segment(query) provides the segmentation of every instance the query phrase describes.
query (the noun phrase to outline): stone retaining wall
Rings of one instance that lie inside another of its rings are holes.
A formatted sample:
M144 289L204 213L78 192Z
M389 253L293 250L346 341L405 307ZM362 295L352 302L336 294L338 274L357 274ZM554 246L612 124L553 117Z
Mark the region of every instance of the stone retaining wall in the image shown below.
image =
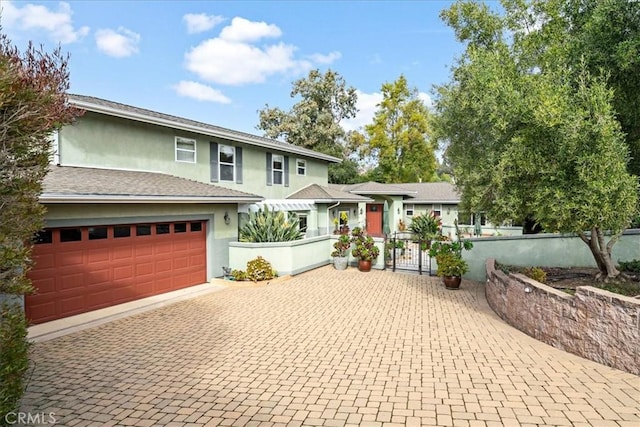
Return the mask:
M485 290L487 300L492 309L506 322L529 335L552 346L614 368L640 375L640 300L620 295L588 286L578 287L574 296L542 284L520 274L507 274L495 268L495 259L488 259L486 263L487 282Z

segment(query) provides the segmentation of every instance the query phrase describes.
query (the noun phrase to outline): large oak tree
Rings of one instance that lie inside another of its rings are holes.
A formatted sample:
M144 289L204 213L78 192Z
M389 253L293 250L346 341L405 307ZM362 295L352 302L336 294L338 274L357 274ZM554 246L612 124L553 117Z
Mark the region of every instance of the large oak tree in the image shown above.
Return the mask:
M547 231L574 232L589 246L603 279L617 277L619 273L611 256L612 247L637 212L638 177L628 172L630 141L621 124L621 113L616 108L616 87L610 75L595 68L586 51L582 56L571 42L582 36L585 50L590 46L584 33L577 34L573 22L579 19L589 21L597 9L592 2L551 0L547 1L504 0L502 13L491 11L487 5L468 1L459 1L443 12L441 17L455 30L457 38L466 44L466 50L453 68L451 82L438 88L436 128L440 139L448 141L446 156L462 192L463 205L473 211L485 211L495 223L508 219L521 220L532 215ZM609 26L612 34L622 34L621 21L611 20L600 25ZM622 2L605 1L608 7L623 8Z

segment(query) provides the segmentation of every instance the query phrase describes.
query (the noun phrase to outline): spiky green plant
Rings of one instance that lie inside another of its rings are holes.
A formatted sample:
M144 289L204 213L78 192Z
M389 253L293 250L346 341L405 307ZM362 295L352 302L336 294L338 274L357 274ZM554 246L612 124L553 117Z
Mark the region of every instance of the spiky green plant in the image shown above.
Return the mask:
M249 212L249 222L244 225L240 231L240 242L282 242L303 239L304 233L299 230L299 217L294 213L290 212L285 215L284 212L270 209L265 205L264 210L260 209L256 212Z

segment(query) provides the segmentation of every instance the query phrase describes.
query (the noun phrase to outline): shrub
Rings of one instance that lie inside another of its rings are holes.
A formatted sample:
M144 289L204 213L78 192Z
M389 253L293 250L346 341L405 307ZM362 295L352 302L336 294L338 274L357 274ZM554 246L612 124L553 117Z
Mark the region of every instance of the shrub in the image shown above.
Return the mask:
M633 259L635 260L627 261L619 261L619 266L620 270L629 272L633 272L640 273L640 259Z
M409 230L416 235L417 238L421 240L431 240L436 238L441 232L441 228L442 224L440 218L432 212L427 215L421 215L413 217L411 224L409 226Z
M545 271L538 267L532 267L524 269L523 274L532 279L536 281L544 284L547 280L547 275Z
M285 215L283 211L270 210L266 205L264 210L260 209L256 212L249 212L249 220L240 231L240 241L245 242L283 242L303 239L304 233L299 230L299 219L296 214L290 212Z
M2 367L0 375L0 419L4 420L6 414L16 410L24 388L24 375L28 367L28 353L30 344L27 340L27 324L22 307L17 304L3 303L0 307L0 361L2 361Z
M380 252L372 237L367 235L360 227L355 227L352 232L352 236L351 240L355 246L352 252L352 255L360 260L367 261L371 261L378 258Z
M241 270L234 269L235 270L232 270L231 275L235 281L243 281L247 280L247 273Z
M276 271L274 270L269 262L260 256L257 257L257 258L248 262L247 265L246 277L250 280L255 282L259 281L268 280L272 279L278 276Z

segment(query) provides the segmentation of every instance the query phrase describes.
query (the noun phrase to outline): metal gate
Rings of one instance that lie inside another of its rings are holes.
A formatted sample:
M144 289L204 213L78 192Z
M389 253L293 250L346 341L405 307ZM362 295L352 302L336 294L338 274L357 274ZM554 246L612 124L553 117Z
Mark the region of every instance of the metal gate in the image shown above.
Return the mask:
M402 232L395 232L385 243L385 256L387 268L391 268L394 273L396 270L409 271L414 271L421 275L424 274L433 275L432 268L432 261L428 254L428 247L430 242L416 238L412 233Z

